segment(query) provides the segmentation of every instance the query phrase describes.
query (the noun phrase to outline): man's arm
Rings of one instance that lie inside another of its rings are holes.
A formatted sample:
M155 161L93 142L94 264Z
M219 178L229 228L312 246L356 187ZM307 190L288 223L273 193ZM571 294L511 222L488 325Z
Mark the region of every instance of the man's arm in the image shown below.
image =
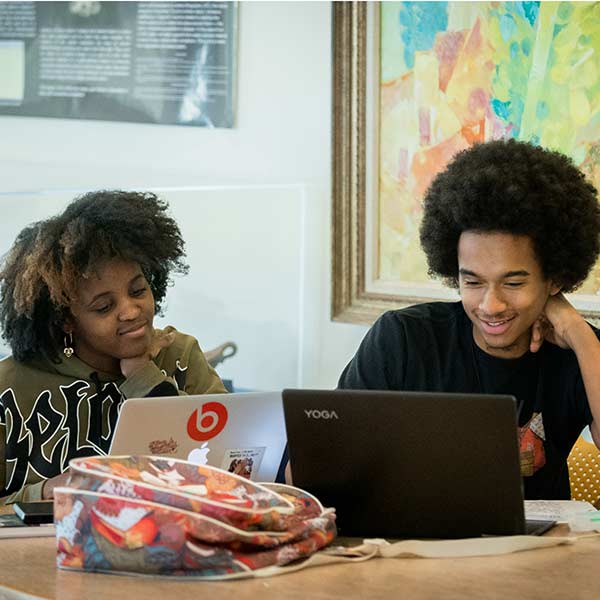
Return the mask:
M571 328L568 333L570 346L576 354L593 419L590 429L595 445L600 449L600 343L593 331L585 321L581 319L583 323Z
M600 342L590 326L561 293L549 298L543 314L533 327L532 333L531 352L537 351L545 339L563 348L569 348L575 352L579 366L593 420L590 425L590 429L595 445L600 449Z

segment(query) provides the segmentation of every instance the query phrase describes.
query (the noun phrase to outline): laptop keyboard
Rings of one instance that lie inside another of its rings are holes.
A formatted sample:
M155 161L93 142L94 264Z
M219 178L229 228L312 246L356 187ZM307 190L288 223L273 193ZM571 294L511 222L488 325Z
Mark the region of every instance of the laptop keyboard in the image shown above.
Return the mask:
M528 519L525 523L525 535L542 535L550 529L555 525L556 521L548 520L536 520Z

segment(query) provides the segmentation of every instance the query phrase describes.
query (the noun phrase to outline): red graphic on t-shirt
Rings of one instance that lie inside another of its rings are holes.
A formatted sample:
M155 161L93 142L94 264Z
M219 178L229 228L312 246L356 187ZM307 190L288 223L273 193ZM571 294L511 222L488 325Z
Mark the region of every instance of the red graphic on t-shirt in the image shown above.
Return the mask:
M544 445L544 441L536 431L543 433L543 424L540 431L541 413L535 413L527 424L519 429L520 460L522 476L531 476L546 464Z
M187 432L191 439L198 441L206 441L216 436L222 431L226 424L228 418L228 414L225 406L218 402L208 402L203 404L200 410L200 415L198 415L198 409L194 410L190 416L187 423Z

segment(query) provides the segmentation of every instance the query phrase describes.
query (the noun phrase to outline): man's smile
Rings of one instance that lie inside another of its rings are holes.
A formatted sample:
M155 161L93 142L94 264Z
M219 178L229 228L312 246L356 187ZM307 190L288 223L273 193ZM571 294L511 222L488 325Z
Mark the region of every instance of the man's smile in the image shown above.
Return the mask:
M509 329L516 316L512 316L507 318L505 317L501 319L497 317L490 318L476 315L481 325L482 330L487 334L494 335L502 335Z

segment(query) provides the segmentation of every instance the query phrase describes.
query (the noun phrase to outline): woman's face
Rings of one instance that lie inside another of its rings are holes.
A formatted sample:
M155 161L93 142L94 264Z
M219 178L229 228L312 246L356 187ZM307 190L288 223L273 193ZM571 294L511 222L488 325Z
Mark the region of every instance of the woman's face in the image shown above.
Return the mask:
M138 264L120 259L113 259L101 265L91 277L82 280L78 287L76 300L70 306L71 317L65 326L65 331L72 331L75 353L84 362L98 370L111 373L120 373L120 360L144 354L149 348L153 335L153 320L155 312L154 297L147 281Z

